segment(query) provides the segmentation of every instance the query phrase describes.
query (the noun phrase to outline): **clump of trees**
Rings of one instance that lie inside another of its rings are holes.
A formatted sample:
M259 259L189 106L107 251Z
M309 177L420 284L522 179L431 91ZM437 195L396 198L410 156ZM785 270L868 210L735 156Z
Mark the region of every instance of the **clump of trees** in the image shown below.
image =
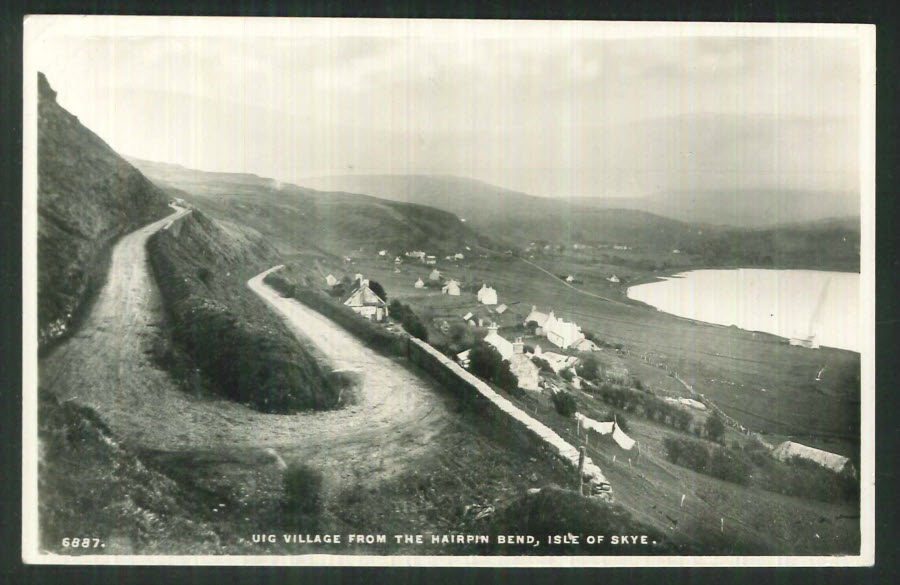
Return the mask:
M711 450L701 442L689 439L669 437L664 440L664 444L669 461L676 464L723 480L742 485L749 483L752 469L751 465L741 458L718 446L713 446Z
M428 332L426 327L409 305L403 303L395 299L389 304L389 311L392 318L399 322L404 329L411 335L427 342L428 340Z
M574 397L571 393L564 391L560 391L551 395L551 399L557 412L561 415L567 418L573 417L577 410L577 405Z
M488 380L505 390L512 392L518 390L518 377L509 369L509 364L494 347L483 341L476 344L469 353L469 368L475 375Z
M705 424L705 430L708 438L713 441L720 442L725 432L725 425L720 415L715 411L707 420Z

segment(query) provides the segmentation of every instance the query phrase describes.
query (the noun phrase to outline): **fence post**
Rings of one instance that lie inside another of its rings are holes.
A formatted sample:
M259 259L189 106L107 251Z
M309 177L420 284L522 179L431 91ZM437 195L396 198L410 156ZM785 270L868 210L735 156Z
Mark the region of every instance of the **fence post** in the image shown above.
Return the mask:
M583 495L583 473L585 461L585 447L581 446L579 449L579 462L578 469L577 486L579 495Z

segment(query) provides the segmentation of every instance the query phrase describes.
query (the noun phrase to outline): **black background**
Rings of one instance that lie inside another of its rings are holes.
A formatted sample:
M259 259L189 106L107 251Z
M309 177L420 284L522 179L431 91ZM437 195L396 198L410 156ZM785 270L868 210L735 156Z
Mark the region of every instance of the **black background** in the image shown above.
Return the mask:
M584 1L530 2L456 0L440 2L377 2L354 0L303 2L201 1L163 2L69 1L11 1L0 5L0 137L0 378L0 523L2 527L0 583L214 583L221 584L311 582L320 585L345 582L388 583L444 582L449 583L545 582L606 583L617 582L710 583L760 585L768 583L898 583L897 500L898 421L895 413L900 409L896 335L900 322L897 284L900 278L897 176L897 73L897 1L784 2L744 0L718 3L621 0L598 3ZM22 245L22 21L26 14L112 14L364 17L698 21L723 22L808 22L877 24L877 35L876 384L876 566L871 568L796 568L488 569L460 568L446 569L372 568L120 567L28 566L21 563L21 483Z

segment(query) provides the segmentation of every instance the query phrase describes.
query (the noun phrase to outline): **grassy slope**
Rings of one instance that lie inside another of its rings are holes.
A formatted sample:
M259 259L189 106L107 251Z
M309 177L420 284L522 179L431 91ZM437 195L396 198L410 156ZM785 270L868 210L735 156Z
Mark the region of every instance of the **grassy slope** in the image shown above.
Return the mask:
M39 437L40 441L39 482L41 533L40 547L47 551L62 554L208 554L217 552L219 539L208 523L197 519L195 496L118 444L108 429L94 412L88 408L60 402L49 393L41 392L39 409ZM99 538L103 546L84 548L63 547L63 538Z
M82 308L85 298L100 287L104 281L109 249L119 236L171 212L166 206L167 196L130 164L118 155L99 137L79 123L78 119L60 106L45 77L39 73L38 136L38 312L41 346L62 335Z
M156 183L180 192L183 197L213 214L254 228L262 233L285 255L309 250L326 255L357 255L362 248L366 254L385 248L396 252L421 249L433 254L447 254L459 251L466 243L473 244L480 239L468 226L448 212L419 205L387 201L368 196L343 193L325 193L290 185L278 185L273 180L245 174L208 173L171 165L135 160L136 164Z
M273 249L253 230L225 222L216 222L196 210L167 231L163 230L152 237L148 245L151 262L161 289L174 338L197 363L221 393L266 412L287 412L306 409L324 409L340 406L341 381L329 373L244 284L248 278L275 263L276 255ZM178 363L177 351L164 354L170 367Z

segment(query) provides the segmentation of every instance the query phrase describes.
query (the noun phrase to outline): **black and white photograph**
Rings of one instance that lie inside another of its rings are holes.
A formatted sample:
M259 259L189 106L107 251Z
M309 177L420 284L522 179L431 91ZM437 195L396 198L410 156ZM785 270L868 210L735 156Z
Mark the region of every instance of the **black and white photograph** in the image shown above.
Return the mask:
M38 15L24 21L22 559L31 564L546 566L864 566L874 563L875 405L875 26L856 24L801 24Z

